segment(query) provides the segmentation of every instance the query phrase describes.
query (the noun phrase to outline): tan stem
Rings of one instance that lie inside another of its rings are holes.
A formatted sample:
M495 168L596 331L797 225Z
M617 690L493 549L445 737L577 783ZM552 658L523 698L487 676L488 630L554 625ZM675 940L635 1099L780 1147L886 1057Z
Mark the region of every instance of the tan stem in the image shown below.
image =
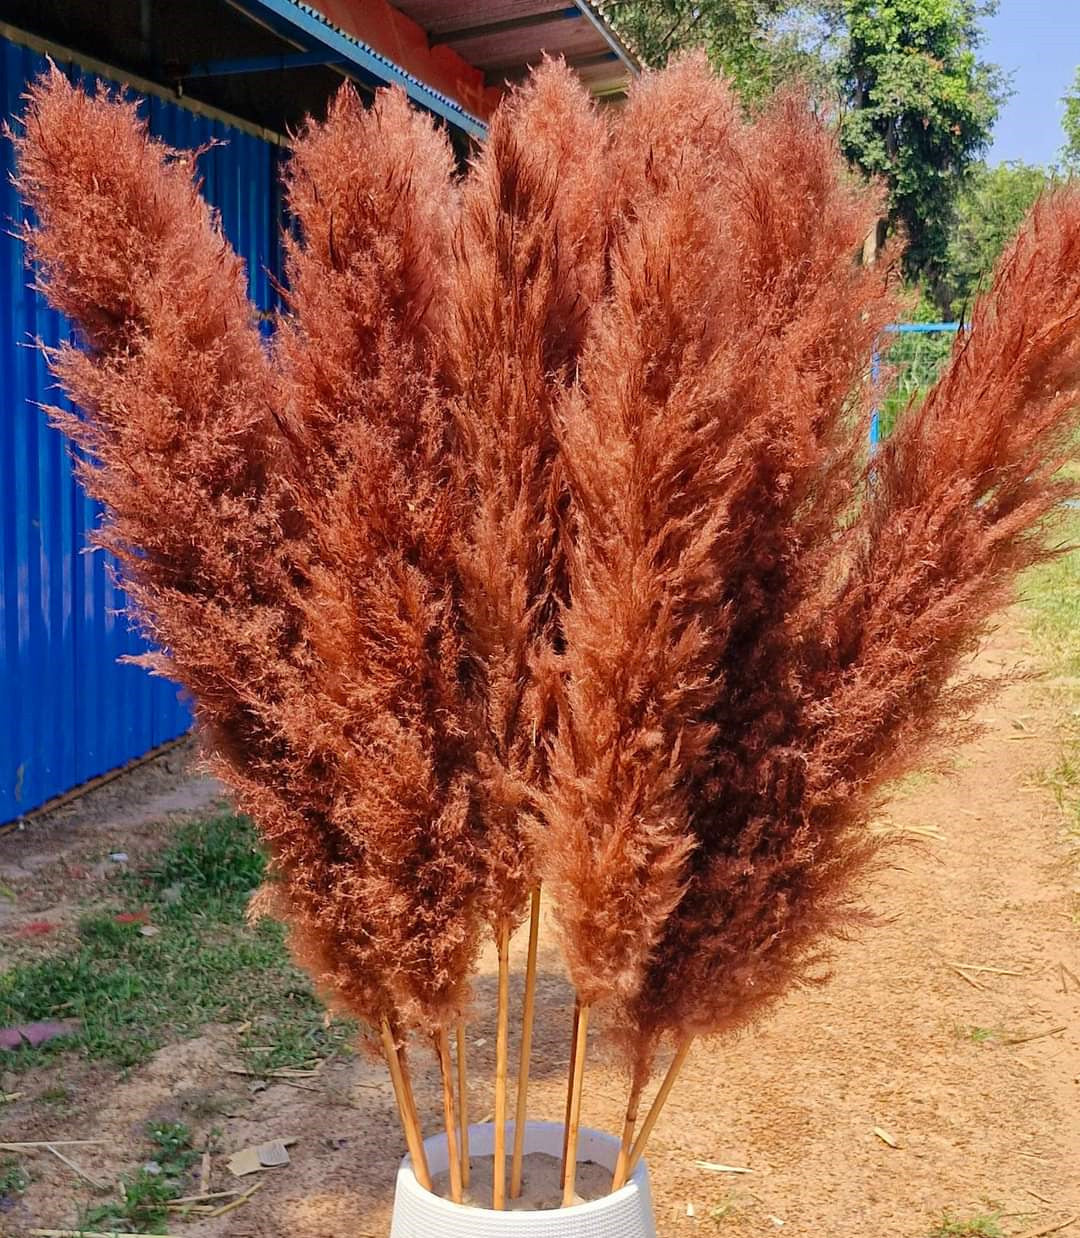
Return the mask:
M539 886L532 893L520 1054L513 1151L511 1164L510 1199L516 1199L521 1195L522 1181L524 1140L527 1115L527 1099L535 1005L538 944L541 905Z
M498 980L496 1046L496 1067L494 1121L493 1209L502 1210L505 1206L506 1179L505 1148L505 1131L507 1116L507 1081L509 1013L509 949L510 927L508 922L501 925L498 931Z
M632 1085L625 1115L620 1147L613 1176L612 1191L618 1191L625 1183L629 1173L629 1161L643 1085L643 1080L635 1079Z
M459 1020L457 1024L456 1039L458 1083L458 1100L460 1131L460 1152L462 1185L464 1190L468 1189L470 1177L470 1167L467 1088L465 1021Z
M570 1057L568 1066L567 1091L564 1115L564 1130L560 1179L560 1189L565 1186L567 1169L570 1122L573 1093L573 1084L575 1069L578 1031L580 1018L580 1001L576 998L574 1009L571 1038Z
M641 1157L655 1124L685 1062L694 1039L688 1035L680 1044L634 1143L630 1155L628 1174L632 1174Z
M416 1132L419 1146L418 1153L422 1166L423 1174L422 1185L430 1182L430 1170L428 1165L423 1141L422 1130L412 1084L407 1055L403 1046L399 1053L399 1059L404 1101L413 1127ZM426 1189L432 1189L429 1185Z
M447 1141L449 1175L452 1201L460 1204L463 1200L462 1178L456 1130L456 1120L452 1069L450 1055L448 1030L444 1027L440 1028L434 1039L441 1070L445 1129Z
M414 1174L422 1187L430 1192L432 1188L419 1122L403 1070L395 1040L388 1021L385 1017L381 1022L380 1030L384 1053L389 1070Z
M587 1044L587 1035L589 1008L588 1004L581 1004L578 1019L575 1055L571 1094L570 1116L567 1131L566 1171L563 1192L563 1207L574 1203L575 1193L577 1153L583 1081Z

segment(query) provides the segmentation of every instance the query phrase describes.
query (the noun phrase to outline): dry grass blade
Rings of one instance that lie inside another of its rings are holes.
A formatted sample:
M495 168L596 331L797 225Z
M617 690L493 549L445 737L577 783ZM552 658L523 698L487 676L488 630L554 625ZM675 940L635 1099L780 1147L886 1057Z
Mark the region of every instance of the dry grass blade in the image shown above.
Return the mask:
M66 1229L32 1228L27 1231L30 1238L178 1238L180 1236L160 1233L155 1234L126 1231L122 1233L118 1231L94 1231L83 1229Z
M182 1207L189 1204L203 1203L210 1200L231 1199L246 1193L243 1189L212 1192L202 1192L187 1196L179 1197L168 1202L168 1207Z
M1073 1224L1080 1220L1080 1214L1069 1216L1069 1217L1059 1222L1028 1231L1016 1236L1016 1238L1044 1238L1044 1236L1056 1232Z
M1077 992L1080 992L1080 978L1069 968L1063 962L1059 962L1058 966L1060 970L1062 991L1064 994L1069 992L1068 986L1070 981L1075 985Z
M949 963L949 966L965 971L975 973L983 973L1010 976L1021 976L1025 974L1023 971L1007 969L988 965L976 965L964 963Z
M246 1204L255 1193L263 1187L264 1181L260 1180L234 1199L227 1203L205 1214L209 1217L216 1218L227 1214Z
M282 1080L293 1080L303 1078L317 1077L321 1072L316 1069L283 1068L277 1069L269 1069L260 1071L233 1067L221 1067L225 1073L254 1078L272 1078Z
M947 967L973 987L985 992L987 986L985 986L961 967L955 964L949 963L945 963L946 968Z
M97 1189L102 1190L107 1188L108 1184L96 1178L87 1172L71 1159L52 1145L48 1145L47 1150L63 1163L69 1167L76 1175L89 1183Z
M1068 1030L1067 1025L1063 1025L1033 1033L1014 1036L1004 1038L1003 1043L1010 1045L1016 1045L1028 1043L1033 1041L1060 1034Z
M78 1146L103 1145L110 1141L100 1139L80 1140L60 1140L14 1142L8 1141L0 1143L0 1149L14 1151L39 1148L51 1150L60 1146Z

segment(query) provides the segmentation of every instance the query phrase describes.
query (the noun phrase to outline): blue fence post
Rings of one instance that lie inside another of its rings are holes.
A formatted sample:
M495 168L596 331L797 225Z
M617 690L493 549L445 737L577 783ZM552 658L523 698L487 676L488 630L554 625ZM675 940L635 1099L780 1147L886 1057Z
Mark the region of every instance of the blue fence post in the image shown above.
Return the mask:
M878 406L875 402L871 415L869 434L869 448L871 456L876 452L880 437L880 415ZM872 383L876 389L880 375L880 355L876 344L872 352L871 365L871 377Z

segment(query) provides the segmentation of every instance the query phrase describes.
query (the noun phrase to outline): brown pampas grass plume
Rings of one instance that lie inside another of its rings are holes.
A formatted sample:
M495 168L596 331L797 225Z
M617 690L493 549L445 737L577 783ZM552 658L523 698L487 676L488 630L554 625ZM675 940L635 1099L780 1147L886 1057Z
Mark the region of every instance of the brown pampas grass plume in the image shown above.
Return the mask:
M545 781L546 751L542 742L552 722L556 689L549 654L555 637L556 599L565 592L565 567L560 543L561 495L556 467L555 406L575 377L597 283L605 215L603 179L607 128L566 66L547 61L493 116L490 133L463 186L461 217L455 240L455 276L449 298L445 373L460 439L457 480L471 510L460 539L458 558L474 674L482 681L479 756L482 763L488 873L485 901L492 928L515 925L521 918L536 875L532 844L535 792Z
M606 206L603 178L607 128L566 66L547 61L494 115L489 135L463 187L460 224L455 239L455 279L450 292L444 372L460 443L455 480L471 512L461 531L458 554L462 605L478 698L476 749L484 826L484 907L499 953L496 1052L494 1207L504 1203L502 1135L506 1118L509 936L530 904L530 942L511 1195L518 1192L539 911L537 796L547 782L545 737L554 726L558 684L551 651L556 638L557 598L566 596L562 543L563 498L559 478L554 412L563 393L574 382L592 301L599 287Z
M617 1186L632 1168L694 1036L739 1030L793 986L820 979L828 941L867 921L856 897L883 844L867 828L885 783L967 730L972 709L993 686L965 674L962 665L1022 568L1049 555L1046 522L1077 484L1061 477L1080 403L1078 356L1080 193L1065 188L1036 207L939 382L876 459L864 462L872 342L894 310L881 274L852 263L874 205L845 175L832 142L796 94L780 95L761 119L744 129L731 121L699 145L686 131L680 159L663 165L645 140L652 108L665 142L679 144L679 109L664 112L665 88L702 69L686 65L643 85L625 112L631 149L646 154L643 194L628 195L627 224L613 245L612 283L564 415L564 465L571 488L570 606L564 618L565 707L552 760L550 862L572 975L584 1001L607 999L633 1075ZM632 1147L641 1090L662 1039L677 1046L672 1068ZM695 151L714 142L719 154L694 180ZM650 432L654 406L663 409L664 434ZM661 323L639 352L643 326Z
M296 952L331 1003L360 1017L391 1057L417 1172L427 1177L398 1046L403 1030L445 1031L467 1001L467 975L480 938L472 763L457 672L457 615L445 570L454 523L447 513L446 410L433 390L425 315L393 313L396 296L414 306L448 234L449 190L451 160L429 124L391 97L369 116L343 99L326 126L299 140L293 205L308 233L289 250L294 295L273 366L264 351L245 292L245 274L198 193L191 159L149 140L130 103L76 92L56 70L33 89L18 149L21 188L38 217L25 236L45 295L79 324L87 347L54 356L55 369L86 418L57 417L89 455L83 479L110 511L99 541L119 555L131 599L147 632L167 653L154 664L189 688L215 768L258 824L271 852L272 904L284 914ZM352 183L323 217L314 206L320 173L330 194L335 161L360 147L370 187ZM366 212L393 221L375 245ZM338 382L370 349L373 363Z
M303 238L289 241L289 301L270 366L245 297L245 273L196 190L191 160L149 140L130 103L79 93L56 70L31 93L24 135L18 139L21 188L40 221L26 235L44 293L79 324L89 348L61 350L53 364L87 418L61 417L64 428L91 456L83 477L111 514L99 541L119 555L137 612L169 657L165 668L192 691L217 767L261 826L298 935L319 945L318 981L345 1007L377 1026L383 1017L432 1030L457 1015L477 940L476 889L468 847L475 830L452 587L445 574L454 524L445 490L447 413L434 391L424 305L432 299L431 272L449 251L452 161L445 141L397 95L386 95L369 114L345 91L324 126L313 126L297 141L288 190Z
M1004 260L942 377L868 466L854 519L836 506L829 525L807 530L812 508L792 508L791 542L810 571L791 558L762 599L785 607L769 622L773 640L763 640L762 614L723 662L726 686L709 713L718 735L696 791L695 841L687 888L630 1008L646 1058L660 1035L684 1036L737 1029L796 983L814 979L826 938L846 933L865 917L852 898L881 844L866 830L884 784L913 768L933 744L949 744L968 732L972 710L995 686L963 670L992 613L1011 600L1018 571L1055 553L1046 524L1079 486L1058 471L1071 453L1080 393L1080 282L1075 261L1080 238L1080 193L1067 188L1040 202Z
M469 711L461 671L464 655L453 565L458 499L450 473L448 409L435 384L432 340L443 301L455 202L451 154L445 138L397 92L384 92L369 111L350 88L339 93L324 124L310 123L295 144L286 184L288 203L302 239L287 242L287 308L276 337L280 405L286 435L304 467L293 482L308 530L305 582L296 599L313 654L304 671L308 691L291 719L296 741L332 753L339 786L332 824L357 905L328 896L329 874L321 869L309 873L311 896L322 903L323 929L346 946L364 923L390 958L382 967L399 1011L408 1023L433 1033L454 1023L467 1003L467 977L479 943L479 826ZM376 933L369 914L383 919Z
M615 1186L630 1174L695 1037L739 1031L794 986L820 980L830 941L868 922L858 900L885 844L868 826L889 781L969 731L972 711L997 685L972 676L965 662L1022 569L1057 552L1048 536L1058 507L1080 489L1060 468L1072 454L1080 391L1080 191L1066 185L1036 205L938 382L872 458L865 451L874 343L897 311L890 266L855 262L880 201L849 177L834 141L798 91L783 91L751 122L699 57L641 79L621 112L598 110L564 65L546 64L500 108L471 167L460 175L444 135L391 91L366 110L349 87L297 136L285 184L292 215L282 310L266 345L247 299L245 272L197 190L196 156L150 141L130 102L78 92L55 70L33 87L17 144L19 185L36 218L24 234L43 294L78 325L82 346L52 353L53 367L82 414L52 414L82 451L81 477L109 514L96 540L117 555L135 615L162 652L147 661L191 692L207 752L268 845L271 879L253 906L288 923L294 951L331 1004L357 1015L386 1056L417 1175L428 1181L404 1048L410 1032L431 1040L441 1067L452 1195L462 1197L469 1152L455 1143L468 1069L459 1055L454 1095L449 1033L463 1054L472 965L488 933L498 944L494 1206L505 1205L510 932L529 915L530 939L517 1109L519 1137L526 1107L541 879L550 892L577 1001L568 1108L565 1198L571 1200L590 1014L602 1015L631 1078ZM640 1126L639 1105L659 1053L675 1058ZM520 1185L520 1139L512 1154L509 1195Z
M714 715L730 695L728 658L753 631L762 642L774 639L765 617L781 621L793 594L780 589L796 564L805 589L818 545L854 494L832 477L852 462L850 402L875 336L894 311L878 273L855 267L850 256L876 205L846 178L831 141L795 97L783 97L757 126L740 122L728 89L695 60L644 83L632 98L614 147L623 182L633 185L612 246L610 290L585 353L581 382L563 408L563 461L571 492L570 605L564 617L567 710L554 747L549 880L558 892L570 971L584 1002L635 1000L701 851L693 825L701 810L700 787L723 740ZM663 163L648 138L660 149L676 143L683 157Z

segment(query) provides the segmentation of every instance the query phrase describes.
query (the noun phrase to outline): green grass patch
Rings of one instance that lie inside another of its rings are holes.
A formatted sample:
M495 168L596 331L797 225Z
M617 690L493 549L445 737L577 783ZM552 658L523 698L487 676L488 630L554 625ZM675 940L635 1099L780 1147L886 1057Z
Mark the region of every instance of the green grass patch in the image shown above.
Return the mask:
M124 1175L121 1181L121 1191L117 1200L84 1209L79 1221L80 1228L99 1231L106 1227L113 1232L163 1232L169 1216L169 1203L186 1195L190 1168L198 1158L198 1153L192 1148L191 1133L186 1126L176 1123L150 1125L146 1131L152 1148L151 1157L133 1173Z
M1080 677L1080 549L1072 551L1029 571L1021 581L1020 592L1031 612L1031 630L1041 654L1049 663L1054 674L1063 677ZM1053 544L1080 546L1080 511L1070 511L1062 523L1050 534Z
M87 1057L127 1068L142 1062L165 1043L197 1034L208 1022L251 1022L252 1069L299 1064L344 1048L354 1028L347 1021L323 1027L323 1010L305 976L289 961L280 925L265 920L251 927L244 916L248 896L263 878L264 860L250 822L224 814L180 829L171 845L146 867L124 875L117 883L118 901L115 909L97 910L81 919L76 948L21 964L0 975L0 1025L60 1017L81 1020L79 1033L35 1049L0 1052L0 1069L20 1070L64 1051L79 1050ZM145 919L118 923L116 913L145 913Z
M934 771L924 770L915 770L893 781L888 787L890 799L898 799L906 796L918 794L929 789L939 781L939 774Z
M1045 773L1042 782L1053 792L1064 812L1066 838L1080 868L1080 549L1074 549L1051 562L1029 571L1021 583L1021 593L1031 615L1031 631L1040 654L1048 665L1050 675L1058 680L1063 703L1060 756L1054 767ZM1080 546L1080 511L1072 510L1052 535L1055 544ZM1078 897L1074 917L1080 925L1080 901Z
M1004 1238L998 1213L984 1213L962 1218L945 1213L939 1223L930 1232L927 1238Z
M0 1160L0 1200L20 1194L24 1191L29 1183L28 1177L18 1161L13 1157L5 1157Z
M912 403L917 406L937 378L950 354L956 335L951 332L897 333L887 337L879 359L883 368L893 372L892 381L883 396L879 410L879 432L883 438L888 436Z
M958 1026L955 1033L959 1039L970 1041L976 1044L984 1044L1001 1039L1003 1034L1000 1029L995 1029L976 1026Z

